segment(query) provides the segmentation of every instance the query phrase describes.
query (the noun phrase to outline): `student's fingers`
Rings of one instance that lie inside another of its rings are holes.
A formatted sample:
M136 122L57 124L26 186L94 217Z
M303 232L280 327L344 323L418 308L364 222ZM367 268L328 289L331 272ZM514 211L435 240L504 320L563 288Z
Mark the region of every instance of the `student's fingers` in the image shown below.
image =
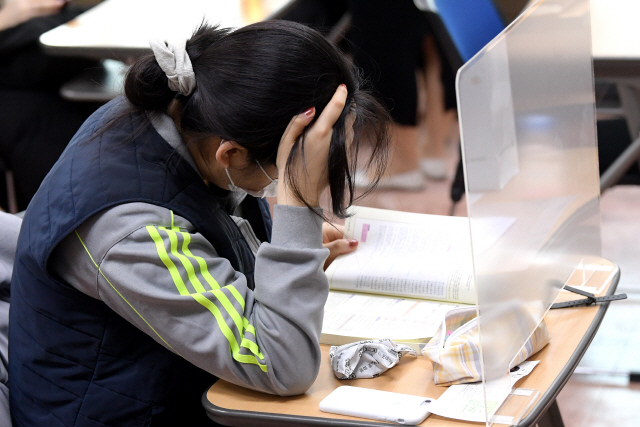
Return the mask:
M276 164L279 170L284 170L289 154L295 142L302 134L305 128L312 120L315 114L315 107L313 107L292 118L285 131L281 139L278 149Z
M340 255L351 253L357 249L358 244L357 240L342 239L338 239L331 242L323 244L324 247L329 249L330 253L324 265L325 271L331 263Z
M302 113L298 115L293 117L285 130L283 135L282 140L292 144L300 137L305 127L310 123L313 118L315 114L315 107L312 107Z
M312 130L322 135L331 135L334 125L339 118L345 106L348 93L346 86L342 84L339 85L332 98L324 109L314 125L313 126Z
M344 226L337 224L332 224L325 221L322 226L323 238L323 243L328 243L338 239L342 239L344 234Z

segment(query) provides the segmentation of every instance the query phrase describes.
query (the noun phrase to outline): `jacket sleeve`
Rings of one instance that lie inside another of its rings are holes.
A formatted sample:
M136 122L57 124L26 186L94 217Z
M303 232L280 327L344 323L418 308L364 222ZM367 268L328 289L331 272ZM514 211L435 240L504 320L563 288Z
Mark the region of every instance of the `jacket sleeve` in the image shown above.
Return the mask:
M319 340L325 303L328 295L328 282L322 267L329 251L322 246L321 219L306 208L275 206L272 242L262 244L257 252L255 270L255 291L248 290L245 276L233 268L228 260L218 256L209 242L186 220L165 209L141 203L133 203L112 208L84 223L55 249L50 266L58 276L79 290L103 301L113 310L167 348L215 376L245 387L282 395L293 395L305 392L315 379L320 365Z

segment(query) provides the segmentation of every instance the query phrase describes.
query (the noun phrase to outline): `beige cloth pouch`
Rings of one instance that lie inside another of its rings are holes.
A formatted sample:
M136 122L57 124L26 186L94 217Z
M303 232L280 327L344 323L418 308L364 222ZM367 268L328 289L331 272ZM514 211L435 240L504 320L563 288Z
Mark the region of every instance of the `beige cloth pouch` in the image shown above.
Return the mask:
M482 381L482 373L477 313L475 307L453 309L446 314L442 324L434 336L422 349L422 354L431 360L433 364L434 380L436 385L445 386ZM510 362L510 368L512 368L539 351L551 340L546 325L543 320L515 358Z

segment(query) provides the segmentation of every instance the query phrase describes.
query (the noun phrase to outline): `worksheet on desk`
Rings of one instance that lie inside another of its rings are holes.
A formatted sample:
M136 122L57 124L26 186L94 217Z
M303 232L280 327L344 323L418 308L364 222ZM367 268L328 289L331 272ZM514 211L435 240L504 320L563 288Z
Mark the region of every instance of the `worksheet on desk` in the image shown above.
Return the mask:
M485 414L485 390L482 383L476 383L453 385L448 388L439 399L431 404L429 408L431 413L448 418L485 423L487 414L493 418L498 409L510 394L510 390L488 391L486 395L487 409ZM510 374L511 380L513 386L519 380L530 374L540 361L524 361L512 370ZM510 424L511 417L495 417L494 422L501 424ZM527 391L520 389L516 389L513 394L526 395Z

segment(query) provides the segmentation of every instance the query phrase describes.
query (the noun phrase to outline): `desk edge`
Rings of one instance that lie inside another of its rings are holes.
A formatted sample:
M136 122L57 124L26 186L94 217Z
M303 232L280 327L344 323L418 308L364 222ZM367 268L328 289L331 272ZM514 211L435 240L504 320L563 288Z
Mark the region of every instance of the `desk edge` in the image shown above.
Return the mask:
M207 412L207 416L215 422L222 424L222 421L233 423L224 425L239 427L250 425L253 427L268 427L291 426L329 427L330 426L335 427L338 420L340 426L349 427L378 427L391 424L386 423L370 422L365 421L329 418L312 417L299 415L279 414L237 410L232 410L219 407L210 402L207 397L208 388L203 394L201 400L203 406Z
M150 48L143 48L129 47L125 48L119 47L102 46L98 47L82 46L66 47L54 45L49 45L40 41L38 42L45 53L52 56L75 57L79 57L98 60L105 59L112 59L121 61L126 63L128 59L136 59L147 54L151 53Z
M527 416L523 418L517 427L526 427L535 425L551 406L562 389L569 379L585 353L597 332L609 306L610 302L607 302L600 305L599 309L582 339L575 350L572 355L559 374L532 409ZM617 271L608 288L606 295L613 295L618 285L620 277L620 268L616 265Z

